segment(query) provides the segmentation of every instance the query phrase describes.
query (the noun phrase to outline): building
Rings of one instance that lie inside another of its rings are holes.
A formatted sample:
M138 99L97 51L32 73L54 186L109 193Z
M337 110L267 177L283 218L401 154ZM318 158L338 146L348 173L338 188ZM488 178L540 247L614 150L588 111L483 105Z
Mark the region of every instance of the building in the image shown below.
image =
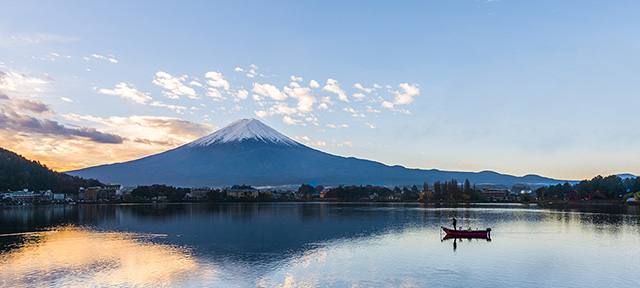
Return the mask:
M259 190L252 188L245 188L243 189L231 189L227 190L227 197L232 198L257 198L259 194Z
M502 200L505 199L509 192L507 191L509 190L495 189L483 189L482 192L488 199Z
M214 189L209 187L198 187L194 188L191 188L189 193L187 197L197 200L203 200L207 198L207 194L211 191L214 191Z

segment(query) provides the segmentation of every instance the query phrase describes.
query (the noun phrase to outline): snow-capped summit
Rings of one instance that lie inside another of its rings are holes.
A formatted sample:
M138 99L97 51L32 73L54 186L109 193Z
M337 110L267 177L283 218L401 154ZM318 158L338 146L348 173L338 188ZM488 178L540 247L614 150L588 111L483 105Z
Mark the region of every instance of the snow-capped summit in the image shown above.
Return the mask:
M280 133L274 129L253 118L249 119L240 119L211 134L196 140L188 144L187 147L210 146L208 145L232 142L239 142L252 139L264 142L268 142L290 146L296 146L300 144Z

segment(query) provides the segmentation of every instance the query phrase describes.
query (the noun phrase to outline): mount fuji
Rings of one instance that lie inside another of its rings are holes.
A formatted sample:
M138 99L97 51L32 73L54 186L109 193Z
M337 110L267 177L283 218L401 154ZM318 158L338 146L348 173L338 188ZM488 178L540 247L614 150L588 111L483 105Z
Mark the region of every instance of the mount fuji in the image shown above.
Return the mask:
M248 184L256 186L274 186L297 185L304 183L321 184L327 186L343 184L366 184L390 186L397 185L406 185L455 179L461 182L467 179L476 184L502 184L509 185L517 183L542 184L558 183L560 181L535 175L519 177L488 171L478 172L455 172L451 171L410 169L399 166L390 166L377 162L349 157L336 156L308 147L293 140L255 119L240 119L209 135L177 148L158 154L127 162L104 165L66 172L68 174L88 178L96 178L103 182L118 183L126 186L164 184L186 187L193 186L225 186L235 184Z

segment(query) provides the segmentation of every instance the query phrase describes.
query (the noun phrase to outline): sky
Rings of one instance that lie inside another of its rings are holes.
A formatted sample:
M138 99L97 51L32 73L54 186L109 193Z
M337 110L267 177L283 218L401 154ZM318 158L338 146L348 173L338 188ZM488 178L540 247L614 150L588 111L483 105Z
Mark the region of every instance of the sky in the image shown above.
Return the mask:
M240 118L255 118L299 142L328 153L361 158L413 168L470 171L488 170L515 175L537 174L558 179L577 180L620 173L640 174L640 7L640 1L457 1L0 1L0 146L61 171L131 160L172 149L206 135Z

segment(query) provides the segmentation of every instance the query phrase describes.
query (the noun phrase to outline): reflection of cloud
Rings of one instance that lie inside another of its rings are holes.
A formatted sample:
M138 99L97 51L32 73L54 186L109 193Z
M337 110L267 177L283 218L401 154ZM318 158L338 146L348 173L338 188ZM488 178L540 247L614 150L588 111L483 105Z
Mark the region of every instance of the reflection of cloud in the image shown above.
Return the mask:
M4 285L8 287L47 287L52 285L62 287L87 287L132 286L140 287L169 286L181 284L191 277L200 275L203 269L190 254L187 250L177 247L153 243L143 239L141 235L113 232L100 232L73 226L69 226L42 233L34 234L24 246L0 255L0 274Z

